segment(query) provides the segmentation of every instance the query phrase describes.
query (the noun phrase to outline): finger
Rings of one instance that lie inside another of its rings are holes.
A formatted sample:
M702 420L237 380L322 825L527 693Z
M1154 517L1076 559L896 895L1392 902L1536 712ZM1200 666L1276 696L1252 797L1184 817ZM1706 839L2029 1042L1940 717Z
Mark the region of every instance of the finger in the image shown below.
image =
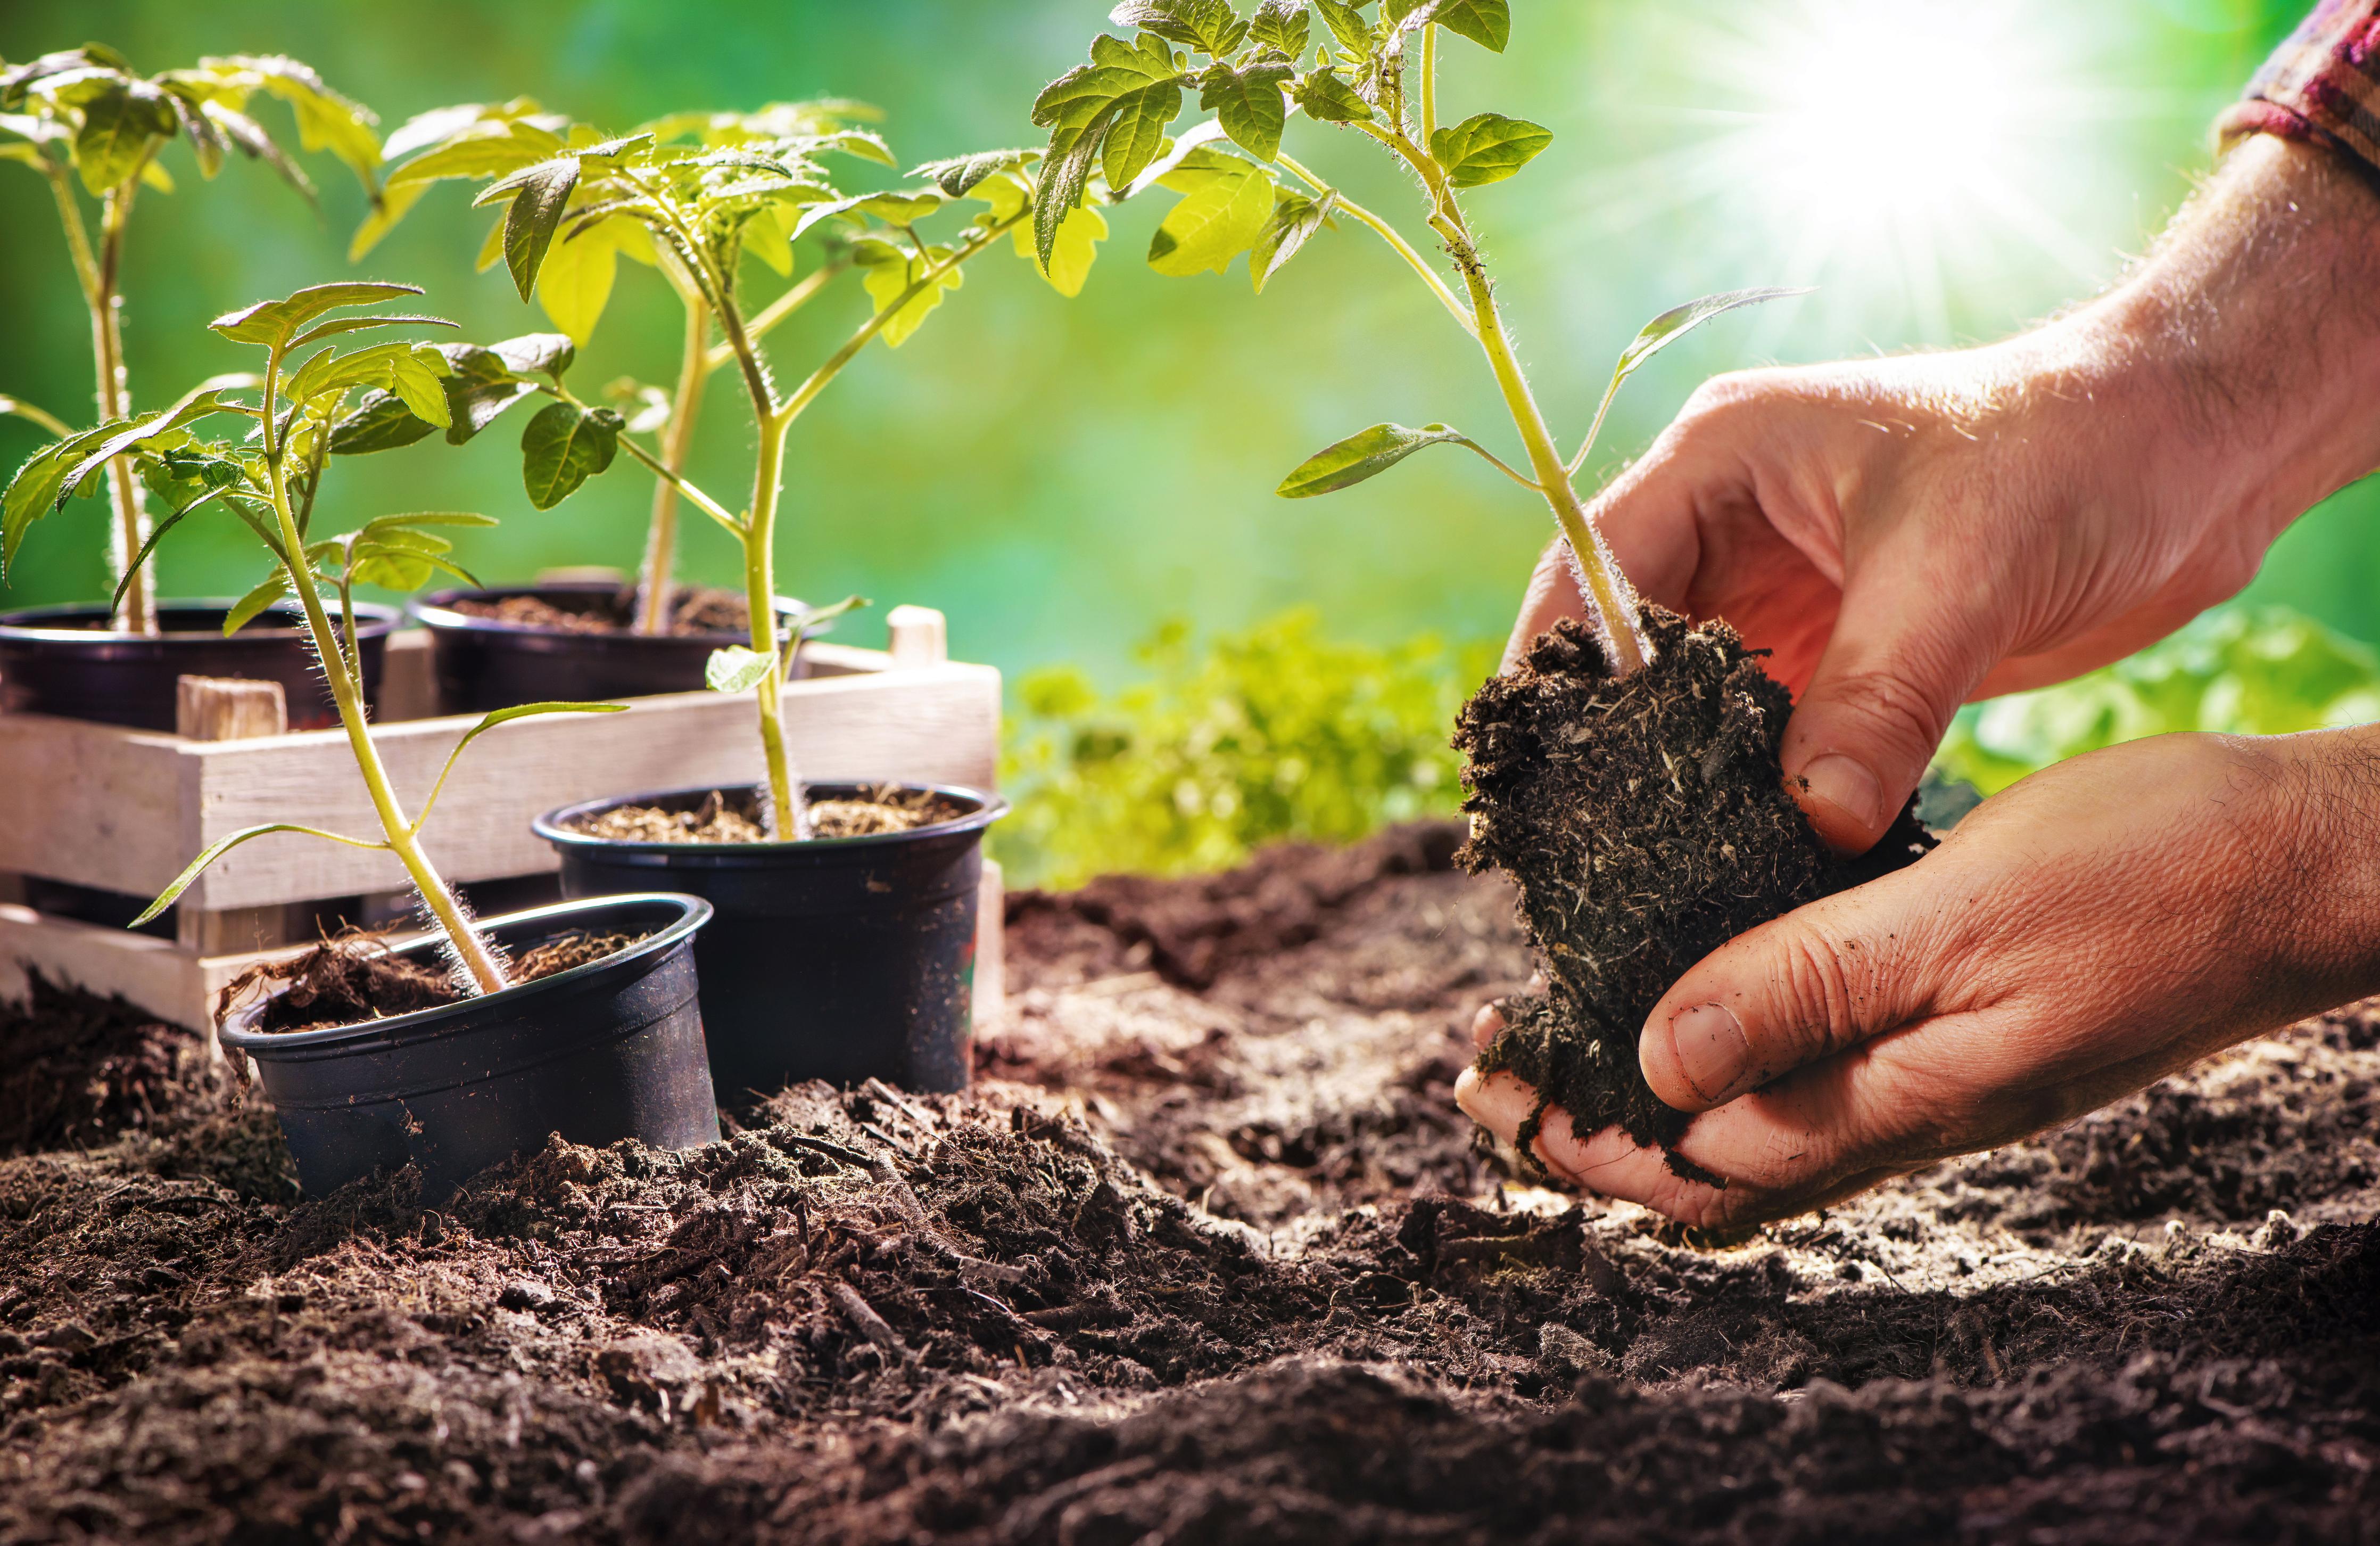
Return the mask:
M1944 604L1945 588L1920 566L1872 562L1860 569L1847 586L1836 631L1789 723L1779 755L1791 788L1822 837L1840 852L1864 853L1880 838L1915 789L1960 705L1993 665L1998 652L1991 627L1976 608Z
M1481 1006L1475 1014L1471 1029L1471 1035L1475 1047L1484 1052L1504 1030L1505 1023L1496 1004L1491 1004Z
M1640 1066L1657 1096L1679 1111L1706 1112L1791 1071L1903 1026L1942 1008L1943 961L1951 957L1942 922L1950 900L1941 864L1928 861L1790 913L1732 940L1686 971L1652 1009L1639 1039Z

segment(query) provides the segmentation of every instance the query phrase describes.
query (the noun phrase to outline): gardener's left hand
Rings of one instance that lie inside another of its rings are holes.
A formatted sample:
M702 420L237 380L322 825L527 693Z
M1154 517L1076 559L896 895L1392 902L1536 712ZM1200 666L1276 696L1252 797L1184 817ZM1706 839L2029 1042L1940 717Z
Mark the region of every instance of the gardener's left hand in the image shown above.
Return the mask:
M1737 938L1686 973L1648 1016L1639 1048L1645 1076L1664 1102L1699 1115L1676 1150L1730 1183L1723 1189L1682 1179L1617 1129L1579 1136L1560 1111L1548 1114L1535 1151L1552 1173L1598 1193L1646 1204L1693 1226L1729 1229L1808 1211L1948 1156L1995 1147L2074 1118L2216 1050L2380 989L2380 878L2370 838L2380 819L2380 726L2284 737L2160 736L2079 758L2031 777L1974 810L1937 851L1912 868L1806 907ZM1472 1071L1457 1086L1461 1106L1508 1142L1536 1104L1535 1092L1506 1073L1483 1081ZM1484 1045L1500 1027L1486 1010L1476 1029Z

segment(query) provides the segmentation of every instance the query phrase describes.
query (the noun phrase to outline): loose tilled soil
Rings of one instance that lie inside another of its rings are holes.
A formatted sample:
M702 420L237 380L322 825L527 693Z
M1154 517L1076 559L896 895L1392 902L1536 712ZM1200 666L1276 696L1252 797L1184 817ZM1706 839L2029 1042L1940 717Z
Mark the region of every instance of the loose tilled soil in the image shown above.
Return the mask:
M520 627L597 634L626 633L634 627L635 588L625 587L615 591L511 596L498 601L457 600L449 609L461 615ZM741 593L719 589L684 588L672 600L671 635L682 637L749 634L749 608Z
M1489 679L1463 709L1454 743L1465 752L1471 840L1456 858L1473 870L1500 870L1517 883L1525 928L1541 955L1550 989L1501 1004L1506 1029L1478 1061L1483 1073L1507 1069L1538 1090L1542 1101L1515 1138L1528 1154L1548 1105L1560 1105L1587 1133L1618 1124L1639 1143L1675 1144L1691 1120L1653 1095L1635 1055L1638 1031L1669 987L1719 944L1794 908L1916 861L1934 843L1917 819L1915 799L1869 854L1847 860L1832 856L1786 790L1779 755L1792 700L1725 622L1696 625L1656 606L1644 618L1654 656L1646 669L1615 681L1599 640L1581 623L1566 620L1535 640L1518 670ZM1670 1167L1695 1179L1718 1180L1672 1153Z
M0 1136L31 1151L0 1162L0 1540L160 1540L1393 1542L2372 1540L2380 1494L2380 1011L2352 1009L2240 1049L2055 1136L1958 1163L1719 1253L1684 1249L1644 1211L1527 1189L1477 1149L1451 1098L1472 1009L1531 970L1505 884L1452 871L1454 828L1429 825L1342 852L1277 850L1233 875L1011 898L1012 1004L965 1098L797 1089L725 1142L683 1155L549 1144L428 1211L408 1175L299 1199L269 1112L233 1108L199 1045L95 1002L39 997L0 1044L47 1048L47 1078L122 1090Z

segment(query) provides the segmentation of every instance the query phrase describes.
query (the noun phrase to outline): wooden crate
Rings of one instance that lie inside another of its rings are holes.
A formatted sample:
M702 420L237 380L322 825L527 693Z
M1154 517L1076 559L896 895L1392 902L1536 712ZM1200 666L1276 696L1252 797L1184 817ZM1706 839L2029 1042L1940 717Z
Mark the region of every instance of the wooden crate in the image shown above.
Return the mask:
M257 839L220 859L182 895L174 942L43 914L21 904L24 876L150 897L209 844L241 828L278 821L377 837L377 822L340 729L211 742L42 715L0 714L0 1000L20 995L28 968L127 999L182 1025L203 1026L214 991L273 947L298 943L315 901L401 891L406 878L393 857L285 834ZM425 835L446 876L464 886L552 873L559 858L528 827L537 813L576 801L669 787L759 783L764 774L748 701L702 691L636 700L620 714L542 716L507 724L473 743L443 796ZM805 646L813 674L783 692L788 748L802 776L816 782L892 779L995 786L1002 685L995 668L947 661L939 613L897 607L889 652L819 642ZM424 634L393 638L375 742L407 810L417 810L447 754L476 716L419 717L434 698ZM998 875L989 866L977 992L979 1021L997 1014L1002 987Z

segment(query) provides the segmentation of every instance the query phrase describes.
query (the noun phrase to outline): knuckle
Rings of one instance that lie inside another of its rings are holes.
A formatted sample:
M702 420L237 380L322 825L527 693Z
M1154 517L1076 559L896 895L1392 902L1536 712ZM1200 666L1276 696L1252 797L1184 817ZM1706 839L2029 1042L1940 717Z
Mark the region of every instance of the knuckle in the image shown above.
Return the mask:
M1880 746L1895 757L1919 764L1930 760L1949 726L1949 712L1913 686L1903 671L1871 668L1852 671L1833 678L1827 687L1827 706L1836 723L1831 738L1843 739L1842 723L1848 720L1869 744ZM1912 641L1911 653L1923 648Z
M1773 984L1777 1018L1759 1029L1764 1043L1755 1049L1769 1077L1839 1051L1856 1040L1856 980L1850 955L1837 941L1819 930L1803 925L1784 929L1774 957Z

